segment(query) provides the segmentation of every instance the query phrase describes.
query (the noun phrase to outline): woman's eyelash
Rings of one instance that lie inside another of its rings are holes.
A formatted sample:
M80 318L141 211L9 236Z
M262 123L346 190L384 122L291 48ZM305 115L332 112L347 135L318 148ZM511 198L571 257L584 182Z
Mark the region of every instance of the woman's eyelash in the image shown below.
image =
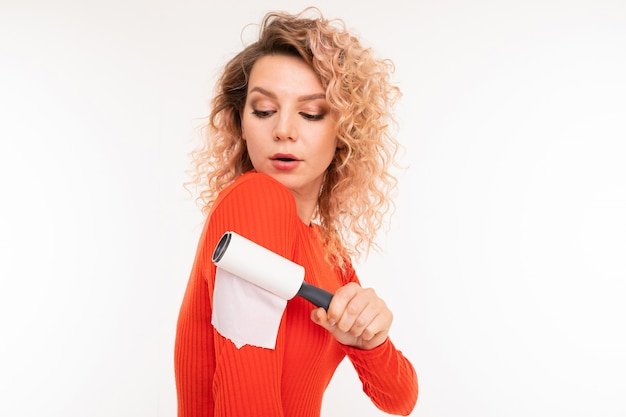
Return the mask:
M300 113L304 118L311 121L315 121L324 119L325 115L324 113L316 114L312 114L301 112L303 113Z
M271 111L267 111L257 110L253 110L252 114L260 118L264 118L268 117L275 112Z
M298 113L305 119L311 121L316 121L324 119L325 113L314 114L303 112ZM252 113L255 116L261 118L265 118L269 117L276 112L273 110L253 110Z

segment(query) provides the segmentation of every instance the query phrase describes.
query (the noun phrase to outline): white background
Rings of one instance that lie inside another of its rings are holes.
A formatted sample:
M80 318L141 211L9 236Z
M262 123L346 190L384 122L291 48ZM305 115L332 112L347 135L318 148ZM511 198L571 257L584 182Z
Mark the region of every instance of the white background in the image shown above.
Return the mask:
M626 416L626 336L624 330L626 284L626 4L621 0L483 0L361 1L318 1L327 17L342 17L379 55L396 61L395 80L405 92L398 114L407 170L400 174L397 211L388 233L380 235L383 250L356 265L364 284L377 288L396 314L391 338L416 366L422 392L414 416L442 417L611 416ZM171 1L159 0L57 1L0 0L0 416L128 417L175 416L173 344L176 319L203 219L182 186L213 87L222 64L241 48L241 29L273 8L296 12L309 4L302 1ZM354 371L344 362L330 386L324 404L324 416L382 416L362 393Z

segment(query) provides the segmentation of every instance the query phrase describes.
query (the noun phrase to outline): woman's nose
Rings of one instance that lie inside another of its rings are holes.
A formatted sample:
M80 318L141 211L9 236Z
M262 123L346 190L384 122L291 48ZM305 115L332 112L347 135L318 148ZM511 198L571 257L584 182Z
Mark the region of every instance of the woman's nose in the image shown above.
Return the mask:
M295 123L291 116L286 114L281 114L277 121L274 131L274 140L278 141L281 140L296 140L297 138Z

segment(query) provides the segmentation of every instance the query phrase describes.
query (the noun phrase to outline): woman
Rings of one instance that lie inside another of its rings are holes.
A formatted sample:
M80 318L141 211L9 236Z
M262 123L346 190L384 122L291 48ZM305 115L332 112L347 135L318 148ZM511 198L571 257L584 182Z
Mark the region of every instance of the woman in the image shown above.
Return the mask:
M418 388L414 368L388 337L393 313L372 289L361 288L350 259L369 250L390 204L387 196L396 181L387 171L398 145L387 130L393 121L390 111L400 92L389 83L390 62L376 59L338 20L328 21L314 8L300 14L268 13L262 23L259 38L228 62L216 87L205 144L194 153L195 169L194 181L200 188L200 197L207 217L178 320L175 355L175 363L179 416L320 416L323 394L338 364L347 356L357 371L364 390L377 407L391 414L408 415L416 404ZM289 301L281 321L274 350L248 345L239 348L213 328L211 320L216 269L210 259L216 244L225 231L235 232L305 267L305 281L335 293L327 312L298 297Z

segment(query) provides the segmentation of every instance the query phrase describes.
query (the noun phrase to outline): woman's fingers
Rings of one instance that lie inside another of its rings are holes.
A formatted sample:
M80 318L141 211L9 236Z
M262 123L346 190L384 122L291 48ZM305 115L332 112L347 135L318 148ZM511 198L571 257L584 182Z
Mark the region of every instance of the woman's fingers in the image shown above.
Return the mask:
M370 349L377 346L386 339L393 317L384 300L380 299L372 288L361 288L358 284L350 283L337 290L330 305L327 313L318 309L312 311L312 319L332 333L335 338L342 343L357 347Z

